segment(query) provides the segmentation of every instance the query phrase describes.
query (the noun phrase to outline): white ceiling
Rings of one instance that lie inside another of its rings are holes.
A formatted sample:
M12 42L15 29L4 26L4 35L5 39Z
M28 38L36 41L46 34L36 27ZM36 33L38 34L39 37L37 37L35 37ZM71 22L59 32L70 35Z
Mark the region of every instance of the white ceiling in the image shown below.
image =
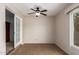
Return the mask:
M58 13L65 7L69 4L67 3L16 3L14 4L10 4L19 10L21 14L22 13L24 16L30 16L26 13L34 12L33 11L29 9L31 8L35 8L36 6L40 6L41 11L43 9L47 9L49 11L45 13L49 16L54 16Z

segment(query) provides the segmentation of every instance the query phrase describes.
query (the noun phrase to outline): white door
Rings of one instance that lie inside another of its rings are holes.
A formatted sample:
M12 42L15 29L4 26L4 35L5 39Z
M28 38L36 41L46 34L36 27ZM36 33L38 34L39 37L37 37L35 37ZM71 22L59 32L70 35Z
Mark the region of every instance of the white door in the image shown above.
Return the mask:
M21 44L22 42L22 19L19 17L15 15L14 22L14 48L15 48Z

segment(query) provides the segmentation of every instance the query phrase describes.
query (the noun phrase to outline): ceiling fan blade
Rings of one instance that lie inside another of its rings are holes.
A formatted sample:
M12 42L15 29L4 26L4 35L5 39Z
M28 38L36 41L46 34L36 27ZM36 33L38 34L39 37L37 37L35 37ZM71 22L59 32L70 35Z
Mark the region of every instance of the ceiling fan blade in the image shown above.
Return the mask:
M34 14L36 12L31 12L33 13L27 13L30 14Z
M40 12L47 12L47 10L43 10Z
M39 13L45 16L47 16L47 14L41 13Z
M35 10L31 8L31 10L35 11L37 10Z

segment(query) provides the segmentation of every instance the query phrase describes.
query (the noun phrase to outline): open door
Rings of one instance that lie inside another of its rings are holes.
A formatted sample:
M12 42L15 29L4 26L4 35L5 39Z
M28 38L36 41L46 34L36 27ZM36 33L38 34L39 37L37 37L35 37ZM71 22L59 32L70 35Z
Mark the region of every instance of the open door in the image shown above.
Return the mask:
M22 42L22 19L19 17L15 15L14 22L14 46L15 48L21 44Z

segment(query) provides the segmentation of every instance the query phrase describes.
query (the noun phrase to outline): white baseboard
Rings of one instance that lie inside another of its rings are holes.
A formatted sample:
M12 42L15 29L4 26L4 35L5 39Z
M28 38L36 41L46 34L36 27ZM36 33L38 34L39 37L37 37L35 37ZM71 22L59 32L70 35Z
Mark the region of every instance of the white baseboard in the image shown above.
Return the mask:
M56 44L54 43L21 43L24 44Z
M21 46L22 45L25 43L21 42Z
M0 52L0 55L6 55L6 52Z

